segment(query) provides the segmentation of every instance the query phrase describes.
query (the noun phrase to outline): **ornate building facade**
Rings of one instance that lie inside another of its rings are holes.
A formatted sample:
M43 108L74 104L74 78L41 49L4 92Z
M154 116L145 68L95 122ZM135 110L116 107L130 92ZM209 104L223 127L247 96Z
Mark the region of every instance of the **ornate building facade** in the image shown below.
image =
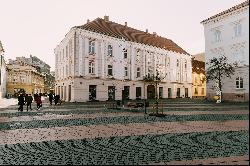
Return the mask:
M235 74L230 78L226 78L223 82L223 87L222 91L224 100L249 101L249 0L244 2L220 13L213 16L201 22L204 26L205 42L205 48L206 62L213 57L218 57L223 55L227 57L231 63L238 62L239 66L235 70ZM207 97L212 98L215 94L215 82L208 82L207 85ZM206 63L206 68L209 66Z
M9 60L9 64L16 63L16 61L21 62L22 62L31 66L35 67L37 71L41 73L41 74L45 76L44 85L44 92L47 93L54 92L54 88L55 78L50 72L50 68L52 68L46 63L37 57L35 56L29 55L31 56L27 58L25 57L16 57L16 60Z
M98 18L93 21L88 20L85 25L72 27L65 37L55 49L56 66L55 75L56 80L55 85L55 92L60 95L63 100L74 102L83 102L93 100L98 100L103 101L111 99L113 100L145 98L154 98L157 90L160 99L161 98L192 97L192 72L191 55L189 54L171 40L158 36L155 32L151 34L147 31L141 31L128 27L127 22L123 25L110 21L108 15L103 18ZM152 85L146 84L143 78L148 75L156 75L157 70L162 80L157 89Z
M200 61L193 59L192 62L192 79L193 83L192 88L192 97L195 98L205 98L206 96L206 87L205 70L205 62L201 61ZM202 60L202 58L199 59Z
M32 95L36 93L44 93L44 84L45 76L38 72L36 68L34 67L19 61L16 61L16 63L7 64L8 75L7 84L7 94L10 96L17 96L19 92L20 93L32 94Z

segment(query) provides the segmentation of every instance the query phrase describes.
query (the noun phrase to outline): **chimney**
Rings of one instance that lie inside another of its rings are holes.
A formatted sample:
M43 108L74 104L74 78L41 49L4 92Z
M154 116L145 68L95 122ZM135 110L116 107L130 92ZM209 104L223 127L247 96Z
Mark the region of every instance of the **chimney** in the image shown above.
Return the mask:
M109 16L106 16L105 14L104 18L105 22L109 22Z
M127 27L127 22L125 22L125 27Z
M148 33L148 29L146 29L146 33Z
M155 36L156 38L157 34L156 32L155 32L153 32L153 36Z
M89 21L91 20L87 19L87 23L91 22Z

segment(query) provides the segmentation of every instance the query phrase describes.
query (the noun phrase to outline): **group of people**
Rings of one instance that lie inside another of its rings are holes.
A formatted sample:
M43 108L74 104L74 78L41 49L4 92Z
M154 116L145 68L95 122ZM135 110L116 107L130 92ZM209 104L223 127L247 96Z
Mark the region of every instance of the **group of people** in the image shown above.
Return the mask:
M19 111L23 112L23 108L26 103L27 108L27 112L30 108L31 111L32 109L31 105L33 101L33 98L31 94L26 94L25 96L22 94L21 93L18 97L18 104L19 106L18 111ZM41 100L42 95L41 93L39 94L34 94L34 101L36 102L37 106L37 110L41 110L40 109L42 106L42 98ZM56 106L58 104L60 100L60 96L59 95L55 95L51 93L47 96L49 96L50 105L52 105L53 99L55 103Z
M61 96L57 95L51 93L47 96L49 96L49 101L51 106L53 102L54 99L55 105L57 105L60 101L60 97Z

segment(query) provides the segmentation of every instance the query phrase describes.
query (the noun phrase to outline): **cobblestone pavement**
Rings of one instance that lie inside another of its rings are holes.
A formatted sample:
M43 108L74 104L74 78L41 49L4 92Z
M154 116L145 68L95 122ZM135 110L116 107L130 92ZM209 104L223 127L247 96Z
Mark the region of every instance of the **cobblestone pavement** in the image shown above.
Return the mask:
M69 164L80 165L84 164L103 165L149 165L197 165L201 164L210 165L228 165L249 164L249 107L245 104L239 104L217 105L210 103L195 102L191 100L186 101L168 101L164 103L170 108L164 109L165 117L148 116L141 111L111 110L107 109L105 104L101 103L67 103L64 105L56 107L45 103L42 111L19 112L15 111L18 106L12 106L8 108L0 110L0 165L7 164L21 165L52 164Z

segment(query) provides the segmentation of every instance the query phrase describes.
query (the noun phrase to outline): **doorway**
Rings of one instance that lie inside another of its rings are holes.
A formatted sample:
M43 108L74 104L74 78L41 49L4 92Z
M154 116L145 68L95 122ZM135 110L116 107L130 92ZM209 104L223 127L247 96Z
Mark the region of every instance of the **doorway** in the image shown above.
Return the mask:
M147 88L147 99L154 99L155 97L155 86L153 85L148 85Z

